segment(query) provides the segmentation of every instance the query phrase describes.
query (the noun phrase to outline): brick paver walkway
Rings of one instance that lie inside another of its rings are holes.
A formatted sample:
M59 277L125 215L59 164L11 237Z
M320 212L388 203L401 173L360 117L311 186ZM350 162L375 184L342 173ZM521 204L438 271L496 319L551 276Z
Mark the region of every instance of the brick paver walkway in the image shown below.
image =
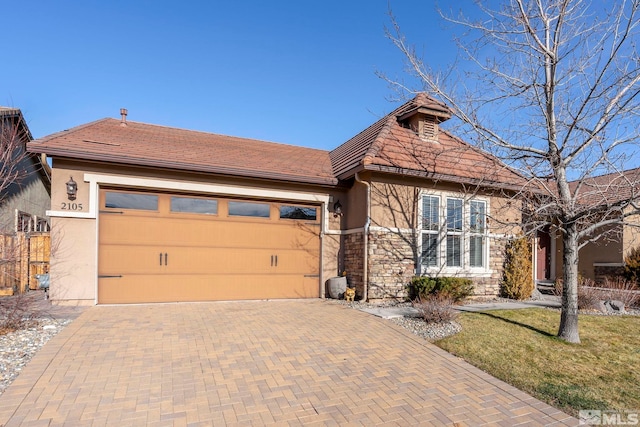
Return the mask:
M175 304L124 306L100 306L89 308L39 352L0 399L0 425L13 426L115 426L144 425L160 426L205 425L438 425L460 426L497 425L577 425L577 420L480 371L388 321L340 305L319 300Z

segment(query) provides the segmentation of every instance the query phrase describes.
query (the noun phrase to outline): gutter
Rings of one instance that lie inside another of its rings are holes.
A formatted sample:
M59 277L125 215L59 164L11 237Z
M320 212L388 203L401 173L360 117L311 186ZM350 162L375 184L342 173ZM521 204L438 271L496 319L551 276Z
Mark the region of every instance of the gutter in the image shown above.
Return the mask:
M363 244L364 248L363 253L363 296L362 300L367 302L368 298L368 237L370 225L371 201L371 196L370 183L367 182L360 179L358 171L355 175L355 180L359 183L366 186L367 190L366 203L366 211L367 213L366 220L363 231Z

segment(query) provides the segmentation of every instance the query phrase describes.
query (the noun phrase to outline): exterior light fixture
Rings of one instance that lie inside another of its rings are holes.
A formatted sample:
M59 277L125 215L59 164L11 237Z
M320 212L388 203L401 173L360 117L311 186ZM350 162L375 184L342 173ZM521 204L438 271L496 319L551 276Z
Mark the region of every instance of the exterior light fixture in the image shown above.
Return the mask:
M74 200L76 199L77 191L77 184L73 179L71 176L70 179L66 184L66 188L67 194L69 200Z
M342 208L342 206L339 200L337 201L336 201L333 207L334 211L334 217L338 217L343 215Z

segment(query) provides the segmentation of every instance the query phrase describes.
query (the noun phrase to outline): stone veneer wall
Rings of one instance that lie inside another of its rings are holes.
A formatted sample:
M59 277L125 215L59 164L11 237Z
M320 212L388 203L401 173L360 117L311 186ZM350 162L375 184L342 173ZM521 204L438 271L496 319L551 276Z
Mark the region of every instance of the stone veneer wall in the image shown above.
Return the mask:
M408 295L406 287L415 273L414 256L411 243L412 237L410 233L403 233L391 231L371 231L369 235L369 252L368 265L369 285L368 296L370 300L376 300L388 298L404 298Z
M405 298L407 294L406 286L415 274L414 263L409 234L402 235L397 232L387 231L371 231L369 237L369 256L368 260L369 268L369 282L368 299L373 300L379 300L387 298ZM502 280L505 248L507 240L503 238L491 238L490 243L490 267L492 274L487 277L471 277L475 287L475 296L496 296L500 294L500 284ZM348 245L344 255L349 252Z
M504 263L507 240L506 238L490 238L489 241L490 246L489 255L489 266L492 273L490 277L472 278L474 283L475 290L474 295L477 296L499 296L501 292L501 283L503 279Z
M356 287L357 296L361 298L363 294L363 263L364 257L363 232L344 235L344 268L347 273L348 286L352 287Z

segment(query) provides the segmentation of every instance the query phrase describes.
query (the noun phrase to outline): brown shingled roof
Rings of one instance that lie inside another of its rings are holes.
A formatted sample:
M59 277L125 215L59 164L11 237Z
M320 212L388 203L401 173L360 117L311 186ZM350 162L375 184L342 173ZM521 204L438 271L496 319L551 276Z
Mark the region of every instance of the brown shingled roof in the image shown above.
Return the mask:
M527 180L494 157L441 130L436 141L423 139L413 130L402 126L397 118L406 117L410 112L423 110L432 115L437 115L445 121L451 113L446 106L421 93L343 144L330 153L335 175L342 179L352 176L359 170L375 170L400 173L446 181L468 183L495 187L519 189L527 185Z
M50 155L85 160L93 160L132 165L149 166L194 171L326 185L335 185L337 181L332 172L328 151L248 139L173 128L128 121L125 127L120 120L106 118L51 135L28 144L29 151Z
M586 207L602 207L618 205L627 201L640 198L640 168L634 169L587 178L583 180L570 182L570 189L575 192L579 184L582 183L576 198L581 206Z

